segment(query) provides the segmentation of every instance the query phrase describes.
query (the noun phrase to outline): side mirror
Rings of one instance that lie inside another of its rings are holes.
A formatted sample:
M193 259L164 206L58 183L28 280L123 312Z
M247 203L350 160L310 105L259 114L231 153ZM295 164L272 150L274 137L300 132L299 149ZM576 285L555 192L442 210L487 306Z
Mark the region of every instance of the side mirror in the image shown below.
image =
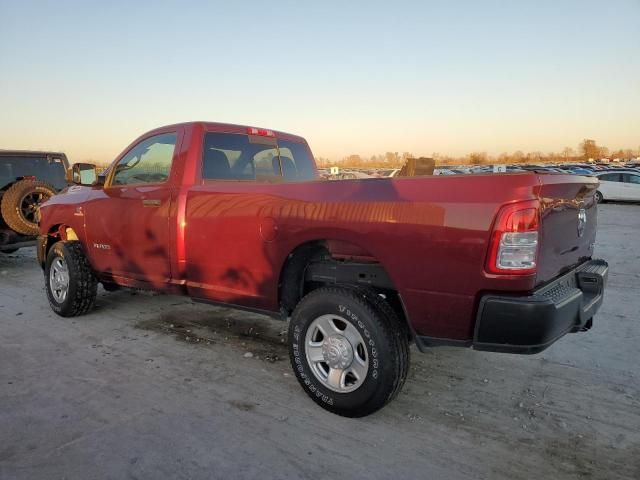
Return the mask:
M90 186L94 184L98 178L96 165L91 164L87 163L77 163L72 166L72 182L77 185L81 185Z

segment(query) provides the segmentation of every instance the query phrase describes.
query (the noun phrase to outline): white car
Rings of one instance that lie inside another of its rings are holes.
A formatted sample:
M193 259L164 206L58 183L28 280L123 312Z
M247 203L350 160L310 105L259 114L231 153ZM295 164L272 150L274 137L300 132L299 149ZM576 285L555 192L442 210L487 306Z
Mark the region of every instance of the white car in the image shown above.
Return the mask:
M640 172L629 170L621 170L619 171L604 171L596 174L600 181L600 185L596 194L596 199L598 203L608 200L633 201L640 201Z

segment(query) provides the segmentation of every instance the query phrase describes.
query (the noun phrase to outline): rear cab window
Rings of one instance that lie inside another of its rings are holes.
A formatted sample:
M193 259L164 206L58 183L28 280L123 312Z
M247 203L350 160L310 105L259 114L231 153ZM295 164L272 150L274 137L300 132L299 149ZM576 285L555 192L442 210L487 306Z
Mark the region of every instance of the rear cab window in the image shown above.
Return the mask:
M272 137L233 133L205 132L202 159L202 180L226 180L276 182L293 182L310 181L316 179L316 172L313 160L306 144Z

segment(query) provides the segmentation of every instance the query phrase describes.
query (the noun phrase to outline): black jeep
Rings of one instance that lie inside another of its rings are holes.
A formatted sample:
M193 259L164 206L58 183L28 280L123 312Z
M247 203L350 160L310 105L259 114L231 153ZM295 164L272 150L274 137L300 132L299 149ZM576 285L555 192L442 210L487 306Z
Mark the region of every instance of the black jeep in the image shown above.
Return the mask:
M39 205L67 186L67 173L70 166L65 153L49 152L0 150L0 253L10 253L21 247L33 245L34 237L38 233Z

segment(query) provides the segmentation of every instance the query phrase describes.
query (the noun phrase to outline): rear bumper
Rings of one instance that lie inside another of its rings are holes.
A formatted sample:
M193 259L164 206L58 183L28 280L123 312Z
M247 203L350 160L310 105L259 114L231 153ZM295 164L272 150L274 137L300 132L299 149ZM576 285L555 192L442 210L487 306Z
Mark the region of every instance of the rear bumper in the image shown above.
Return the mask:
M588 330L591 326L593 317L602 304L608 273L608 264L603 260L590 260L526 296L517 296L488 294L481 298L476 320L476 324L472 346L478 350L527 354L539 353L567 333Z

